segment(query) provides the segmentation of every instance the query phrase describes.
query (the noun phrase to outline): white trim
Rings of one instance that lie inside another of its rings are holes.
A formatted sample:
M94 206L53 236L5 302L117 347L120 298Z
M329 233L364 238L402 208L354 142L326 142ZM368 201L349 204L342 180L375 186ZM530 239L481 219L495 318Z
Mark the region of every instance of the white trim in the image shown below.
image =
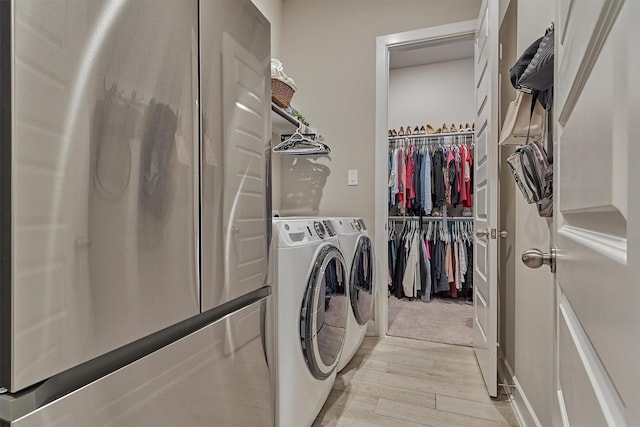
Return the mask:
M498 354L498 376L499 382L509 385L513 385L512 379L514 375L503 352L502 347L498 346L497 350ZM513 396L512 388L507 386L504 390L509 396L512 400Z
M570 426L569 421L564 401L564 397L562 391L561 389L557 390L557 398L558 406L562 421L562 426Z
M377 37L377 41L381 42L388 49L397 47L449 39L466 35L475 34L476 26L476 19L456 23L437 26L416 30L393 34ZM385 73L388 75L388 68Z
M564 225L558 229L558 234L566 238L595 251L607 257L623 266L627 266L627 254L628 252L627 239L611 235L567 225Z
M521 427L526 427L530 426L543 427L539 420L524 391L521 386L510 365L508 360L504 359L504 367L508 373L510 379L509 383L515 386L514 390L511 394L511 402L517 421Z
M576 67L575 75L571 77L566 75L568 66L564 54L564 46L559 47L563 53L558 62L557 72L555 80L560 83L557 87L564 89L562 84L564 81L560 82L558 77L569 77L572 79L566 82L567 89L559 91L554 96L554 100L561 109L558 109L557 120L564 127L573 111L595 65L601 51L624 3L624 0L611 0L609 1L602 1L602 7L595 23L587 49L582 56L580 65ZM561 33L555 33L559 36L564 37Z
M588 378L601 409L603 415L606 420L608 425L615 426L620 426L625 425L625 419L624 415L625 406L620 397L614 384L608 374L589 338L572 308L569 301L563 292L560 297L559 308L560 314L567 328L574 347L582 363L584 371ZM564 400L559 400L563 414L564 419L566 416L566 410L564 407Z
M374 334L382 337L386 336L388 321L388 306L387 261L388 257L386 228L388 220L387 197L386 191L381 191L388 185L387 177L388 84L389 80L389 49L402 46L455 38L468 35L474 35L476 28L476 20L470 20L450 24L376 37L376 82L375 139L374 184L376 189L374 199L374 219L373 230L376 259L376 295L374 307L373 328Z

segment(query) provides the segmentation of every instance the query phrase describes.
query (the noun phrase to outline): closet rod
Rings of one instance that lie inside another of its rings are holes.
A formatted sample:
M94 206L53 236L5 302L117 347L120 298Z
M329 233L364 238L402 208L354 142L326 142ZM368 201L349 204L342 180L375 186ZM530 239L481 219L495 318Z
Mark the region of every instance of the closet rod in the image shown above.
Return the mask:
M292 124L296 126L299 126L299 121L289 114L286 111L272 103L271 106L271 110Z
M422 220L426 222L431 221L442 221L444 218L448 221L473 221L474 217L440 217L422 216ZM406 221L404 220L413 221L417 221L421 218L417 216L389 216L388 219L395 221Z
M466 132L454 132L434 134L423 134L404 136L396 136L388 137L389 140L410 139L437 139L443 137L452 137L454 136L469 137L474 135L474 131Z
M395 146L395 144L420 145L431 145L429 146L438 145L473 145L475 142L473 138L466 138L446 139L428 139L396 140L392 140L388 141L389 147Z

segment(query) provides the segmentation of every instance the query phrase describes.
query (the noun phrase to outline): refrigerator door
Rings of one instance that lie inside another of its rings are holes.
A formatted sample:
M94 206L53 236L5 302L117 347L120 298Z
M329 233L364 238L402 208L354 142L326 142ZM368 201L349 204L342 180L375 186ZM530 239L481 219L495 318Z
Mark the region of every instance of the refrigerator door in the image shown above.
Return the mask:
M86 427L109 426L164 427L185 426L273 426L273 416L271 386L263 343L263 327L266 299L262 299L186 337L123 368L14 421L9 425L17 427L56 426L82 426Z
M2 372L2 385L14 392L198 313L200 306L197 267L198 175L198 117L197 0L44 1L24 0L0 3L13 5L13 74L11 186L12 280L10 298L2 301L2 310L11 310L11 325L2 322L3 334L11 339L2 346Z
M270 192L268 185L270 171L267 166L271 133L270 98L270 28L268 22L249 0L215 0L200 3L200 22L202 138L202 307L203 311L264 286L267 282L270 223Z

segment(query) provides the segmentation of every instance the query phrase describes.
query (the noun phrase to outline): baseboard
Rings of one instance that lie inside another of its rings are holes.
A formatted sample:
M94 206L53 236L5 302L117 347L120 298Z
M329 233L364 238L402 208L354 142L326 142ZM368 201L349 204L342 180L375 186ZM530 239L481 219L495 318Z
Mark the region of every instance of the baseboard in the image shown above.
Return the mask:
M513 374L507 362L504 354L501 347L499 345L497 349L498 355L498 365L497 369L499 382L506 385L511 386L513 385ZM513 399L513 387L503 387L503 389L510 398Z
M510 397L512 405L517 421L521 427L542 427L542 426L514 373L509 363L499 349L498 370L499 377L502 383L510 386L505 388Z

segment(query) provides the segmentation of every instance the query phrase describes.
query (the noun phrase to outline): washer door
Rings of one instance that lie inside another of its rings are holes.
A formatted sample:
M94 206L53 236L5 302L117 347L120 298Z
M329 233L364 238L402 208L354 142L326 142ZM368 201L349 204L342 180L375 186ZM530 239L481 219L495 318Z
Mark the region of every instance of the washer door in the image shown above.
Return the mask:
M344 342L348 310L346 292L346 274L345 261L339 249L335 245L327 244L319 249L308 281L307 288L301 307L300 326L301 347L308 367L314 377L321 380L327 378L333 373L337 366Z
M351 306L357 322L361 325L366 325L371 316L373 308L373 290L374 280L373 273L374 269L373 264L373 246L370 238L364 234L358 237L353 262L351 267L349 291L350 295Z

